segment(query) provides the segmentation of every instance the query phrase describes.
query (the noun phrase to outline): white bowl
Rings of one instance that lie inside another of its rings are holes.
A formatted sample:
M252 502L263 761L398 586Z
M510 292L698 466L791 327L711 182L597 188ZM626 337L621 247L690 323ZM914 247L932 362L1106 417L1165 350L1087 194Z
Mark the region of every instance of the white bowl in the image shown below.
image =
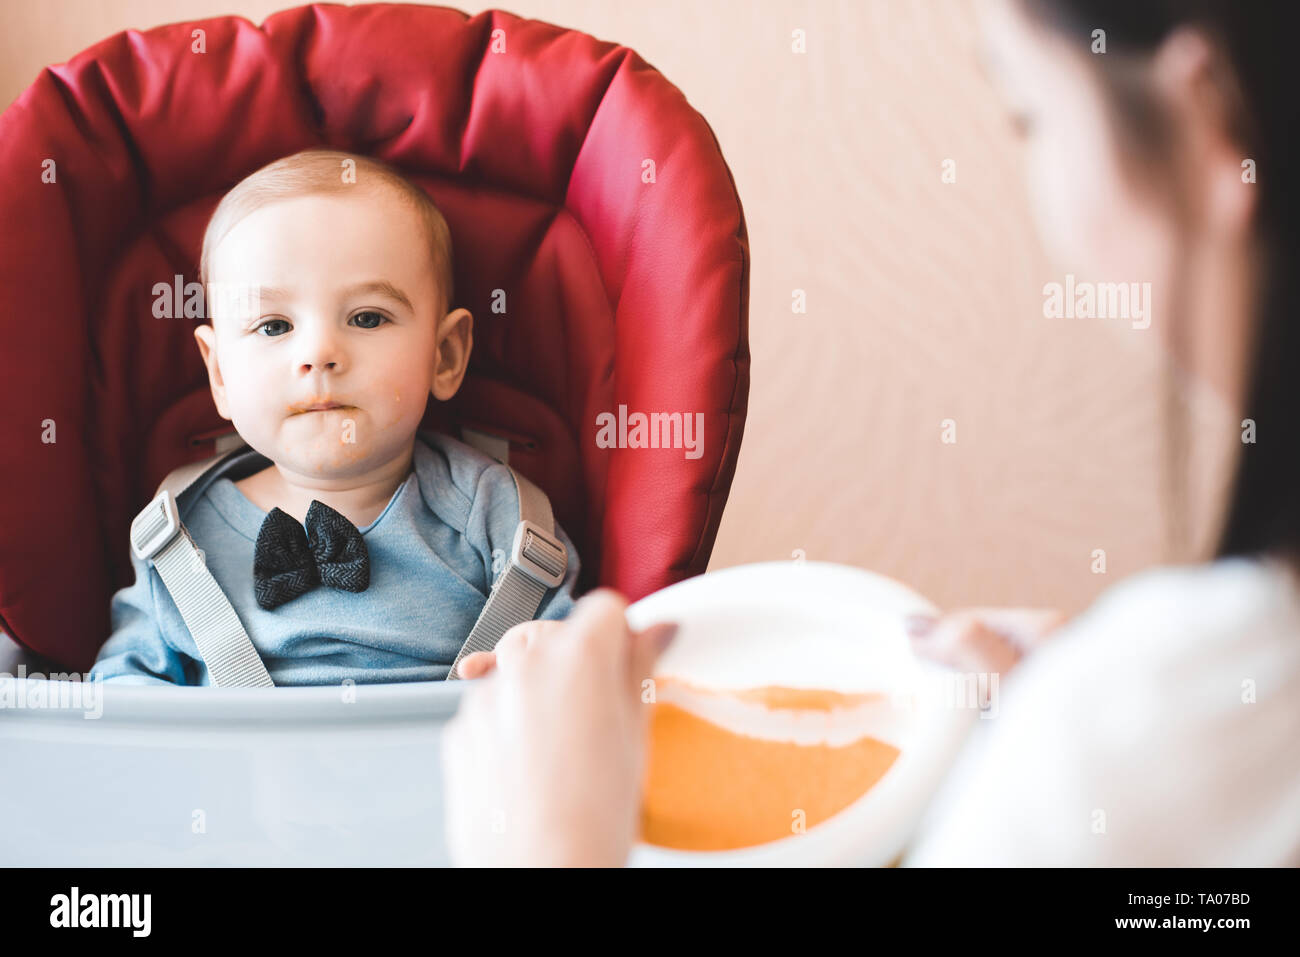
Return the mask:
M935 606L893 579L848 566L806 561L784 561L740 566L692 578L656 593L628 607L627 618L635 630L666 620L679 623L678 636L659 661L655 678L678 678L709 689L740 689L767 686L887 693L894 707L886 708L878 736L900 748L900 754L885 775L857 801L805 832L751 847L720 851L684 851L641 843L635 847L630 863L637 866L888 865L898 858L978 712L978 707L957 705L940 689L952 683L953 672L913 656L902 622L910 614L936 614Z

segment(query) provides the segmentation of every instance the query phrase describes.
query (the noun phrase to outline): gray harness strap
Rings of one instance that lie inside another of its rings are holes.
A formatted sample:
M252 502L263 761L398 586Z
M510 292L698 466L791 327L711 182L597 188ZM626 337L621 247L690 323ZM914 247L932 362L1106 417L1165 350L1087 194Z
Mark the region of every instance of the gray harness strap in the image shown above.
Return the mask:
M515 532L510 560L494 583L484 608L454 661L448 675L449 681L459 678L458 665L465 656L475 651L491 651L509 627L533 619L547 591L561 584L567 569L567 549L555 535L551 506L544 492L527 479L510 468L518 494L520 506L520 521Z
M179 518L176 501L180 494L198 479L233 455L239 449L175 470L165 478L156 497L133 519L130 536L133 553L143 562L152 561L188 628L209 671L212 684L219 687L274 687L271 678L230 602L207 567L204 558Z

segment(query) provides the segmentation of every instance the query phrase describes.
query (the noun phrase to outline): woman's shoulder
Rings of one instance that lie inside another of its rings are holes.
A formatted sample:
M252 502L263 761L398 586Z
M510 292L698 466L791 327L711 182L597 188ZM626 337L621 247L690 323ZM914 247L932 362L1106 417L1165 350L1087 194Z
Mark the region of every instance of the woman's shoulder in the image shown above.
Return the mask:
M1300 590L1293 571L1275 559L1232 558L1199 565L1160 567L1135 575L1109 590L1020 665L1005 684L1011 694L1070 716L1073 724L1053 733L1094 741L1097 748L1114 748L1117 735L1124 741L1175 739L1177 732L1219 734L1224 727L1246 725L1261 717L1272 720L1285 710L1300 731L1300 701L1287 690L1300 680Z
M1300 735L1300 701L1291 689L1300 679L1300 591L1286 566L1271 560L1229 559L1204 565L1152 569L1115 586L1017 667L1003 683L996 718L979 724L952 777L960 780L938 801L936 827L919 858L927 863L1112 864L1295 864L1300 853L1300 798L1293 786L1300 769L1294 742Z
M1080 620L1089 620L1120 612L1126 615L1140 613L1200 619L1209 614L1208 624L1237 619L1257 613L1263 603L1271 611L1300 615L1300 572L1278 558L1232 557L1204 563L1156 567L1126 578L1101 594Z
M1182 675L1195 668L1208 669L1225 654L1242 663L1266 652L1275 666L1300 667L1300 575L1280 559L1235 557L1197 565L1163 566L1139 573L1111 587L1044 646L1043 653L1029 658L1026 665L1069 667L1069 660L1081 656L1093 658L1103 651L1129 666L1125 673L1137 680L1145 680L1144 667L1161 669L1176 666Z

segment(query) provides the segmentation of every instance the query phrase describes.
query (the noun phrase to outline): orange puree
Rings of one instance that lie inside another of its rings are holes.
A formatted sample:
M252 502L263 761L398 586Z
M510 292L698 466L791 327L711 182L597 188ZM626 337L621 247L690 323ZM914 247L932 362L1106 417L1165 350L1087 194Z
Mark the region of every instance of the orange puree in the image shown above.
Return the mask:
M695 686L679 679L658 679L661 684L670 683L689 690L693 693L725 696L739 700L761 704L771 709L788 710L826 711L857 706L884 698L883 693L848 693L819 689L788 688L772 686L726 691L712 691Z
M649 843L677 849L718 850L752 846L786 837L822 822L855 801L883 776L900 753L895 747L867 735L846 745L800 744L736 733L662 700L653 706L647 772L641 817L642 839ZM875 697L800 689L765 688L728 694L741 699L784 709L827 711Z

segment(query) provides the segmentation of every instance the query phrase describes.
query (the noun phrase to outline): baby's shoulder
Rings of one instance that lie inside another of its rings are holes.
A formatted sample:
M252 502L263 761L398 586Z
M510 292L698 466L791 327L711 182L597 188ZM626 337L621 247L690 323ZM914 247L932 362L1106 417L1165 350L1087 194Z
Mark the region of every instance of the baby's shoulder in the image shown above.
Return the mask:
M517 495L509 468L485 453L445 434L434 432L420 432L414 456L414 464L425 499L430 508L445 519L451 517L459 528L464 529L476 507L511 508L517 511Z

